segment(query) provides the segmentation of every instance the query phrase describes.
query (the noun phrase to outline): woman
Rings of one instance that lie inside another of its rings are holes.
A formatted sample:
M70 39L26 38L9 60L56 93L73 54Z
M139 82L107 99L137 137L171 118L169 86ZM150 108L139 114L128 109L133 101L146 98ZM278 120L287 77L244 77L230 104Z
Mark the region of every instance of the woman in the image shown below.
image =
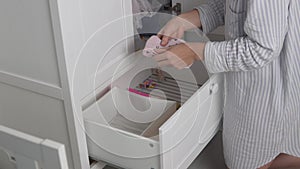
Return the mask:
M300 40L300 0L226 0L210 0L207 5L203 5L190 12L181 15L173 19L160 31L159 35L162 39L162 45L166 45L170 38L182 38L183 32L196 26L202 29L205 34L225 23L226 42L191 43L183 44L164 50L158 50L159 54L154 58L160 66L172 66L181 69L197 60L203 61L208 71L212 73L225 72L225 101L223 134L224 154L227 166L231 169L253 169L257 168L264 169L287 168L291 167L300 168Z

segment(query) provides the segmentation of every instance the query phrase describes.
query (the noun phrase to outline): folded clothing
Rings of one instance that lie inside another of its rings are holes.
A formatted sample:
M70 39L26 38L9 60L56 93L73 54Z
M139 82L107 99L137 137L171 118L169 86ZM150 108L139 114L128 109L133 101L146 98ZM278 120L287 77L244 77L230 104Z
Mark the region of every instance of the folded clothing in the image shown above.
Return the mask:
M185 41L180 39L173 39L169 40L169 42L166 46L162 46L161 43L161 39L157 36L154 36L150 37L148 41L146 43L145 47L143 51L143 55L147 57L152 57L158 54L155 50L156 49L162 49L177 45L184 43L185 43Z

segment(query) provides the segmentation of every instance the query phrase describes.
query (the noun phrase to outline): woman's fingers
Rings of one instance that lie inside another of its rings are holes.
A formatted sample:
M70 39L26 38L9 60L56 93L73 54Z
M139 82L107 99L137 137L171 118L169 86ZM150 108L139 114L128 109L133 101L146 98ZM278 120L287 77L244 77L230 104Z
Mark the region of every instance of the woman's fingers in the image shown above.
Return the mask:
M164 35L163 32L160 32L156 35L161 39L162 39Z
M170 37L167 36L163 36L162 38L161 45L164 46L165 46L169 43Z
M175 38L182 38L184 34L185 29L184 28L182 25L184 24L180 23L183 21L175 18L174 18L166 24L159 32L157 35L162 41L161 40L161 45L164 46L165 46L169 43L170 39Z
M152 57L156 62L158 62L159 66L172 66L178 69L182 69L188 66L193 64L195 60L204 60L204 55L205 43L183 43L185 44L181 44L173 46L169 48L161 49L157 49L154 51L158 54Z
M184 35L184 30L182 29L177 30L179 31L173 32L173 33L169 35L165 34L166 35L159 34L158 37L162 40L161 43L162 46L166 46L169 42L171 39L181 39Z

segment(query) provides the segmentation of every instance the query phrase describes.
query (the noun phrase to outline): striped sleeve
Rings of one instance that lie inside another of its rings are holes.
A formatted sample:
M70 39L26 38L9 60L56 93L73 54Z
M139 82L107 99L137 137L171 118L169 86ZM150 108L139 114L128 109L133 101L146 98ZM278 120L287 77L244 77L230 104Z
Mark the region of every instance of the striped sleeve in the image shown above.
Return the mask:
M208 33L214 30L219 26L224 25L225 11L225 1L227 0L210 0L207 4L194 8L197 9L200 15L200 20L202 25L202 29L204 33Z
M245 37L240 37L231 41L217 42L207 42L205 49L205 61L204 61L208 71L212 73L235 71L245 71L257 69L263 67L280 55L280 54L288 28L288 20L289 0L249 0L247 8L247 17L244 25Z

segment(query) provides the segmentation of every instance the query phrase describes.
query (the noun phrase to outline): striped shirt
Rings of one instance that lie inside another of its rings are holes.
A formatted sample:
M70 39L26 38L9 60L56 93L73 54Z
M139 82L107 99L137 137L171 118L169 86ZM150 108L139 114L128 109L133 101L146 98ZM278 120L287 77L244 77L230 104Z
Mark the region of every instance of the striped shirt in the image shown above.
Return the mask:
M203 32L207 33L213 30L217 27L225 24L226 41L220 42L207 42L205 50L205 64L209 72L214 73L219 73L224 72L225 84L225 98L224 113L223 134L224 152L226 163L230 169L253 169L258 168L268 163L281 153L284 153L295 156L300 157L300 0L210 0L208 4L195 8L199 10Z

